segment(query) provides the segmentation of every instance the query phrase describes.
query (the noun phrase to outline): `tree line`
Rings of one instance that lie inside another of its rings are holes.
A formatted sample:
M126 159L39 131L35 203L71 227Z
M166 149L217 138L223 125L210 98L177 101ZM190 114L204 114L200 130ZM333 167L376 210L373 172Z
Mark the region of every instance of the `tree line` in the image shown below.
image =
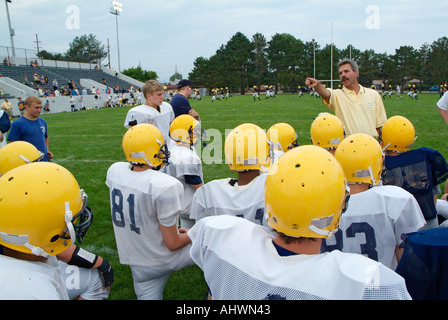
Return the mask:
M265 85L274 85L277 91L279 86L286 90L304 86L305 77L314 77L323 80L330 80L333 67L333 79L338 79L337 63L344 58L351 58L359 64L359 83L370 87L374 80L381 80L385 83L394 86L399 85L404 89L410 79L418 79L422 81L421 85L424 89L446 83L448 79L448 37L442 37L430 44L424 43L417 49L411 46L401 46L392 54L378 53L371 49L362 51L350 45L345 48L338 48L329 44L322 46L314 40L305 42L287 33L276 33L269 42L264 35L257 33L250 39L240 32L236 32L227 43L222 45L210 58L198 57L194 62L194 67L188 78L196 85L203 85L208 88L227 87L244 94L247 88L258 87ZM333 54L333 64L331 58Z

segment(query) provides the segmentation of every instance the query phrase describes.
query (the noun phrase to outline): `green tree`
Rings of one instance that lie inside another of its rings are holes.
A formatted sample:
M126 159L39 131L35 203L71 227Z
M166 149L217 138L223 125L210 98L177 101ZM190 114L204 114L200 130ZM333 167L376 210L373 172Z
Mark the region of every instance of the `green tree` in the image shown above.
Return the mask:
M38 58L49 60L55 60L62 61L66 60L66 58L63 54L59 53L55 53L55 54L49 52L45 50L41 50L37 55Z
M261 33L256 33L252 38L252 47L253 59L256 75L257 86L259 87L264 79L263 75L267 72L267 67L268 63L266 51L267 47L267 42L265 37Z
M435 41L430 45L430 50L428 64L429 69L431 73L432 81L436 84L440 84L448 82L448 58L447 60L448 52L448 37L442 37Z
M252 75L251 71L253 70L252 57L252 48L251 43L247 37L240 32L237 32L227 43L222 52L223 61L221 60L226 69L225 73L226 73L234 86L235 87L239 87L241 94L245 94L245 89L247 85L247 78Z
M137 66L139 67L132 67L123 71L122 73L134 79L138 80L142 82L145 82L149 80L155 80L159 77L158 76L156 72L152 71L143 70L141 66Z
M97 40L95 35L91 34L87 35L84 35L77 37L69 44L69 48L65 55L67 60L79 62L88 62L86 63L95 62L99 62L107 56L107 52L104 45L98 40Z

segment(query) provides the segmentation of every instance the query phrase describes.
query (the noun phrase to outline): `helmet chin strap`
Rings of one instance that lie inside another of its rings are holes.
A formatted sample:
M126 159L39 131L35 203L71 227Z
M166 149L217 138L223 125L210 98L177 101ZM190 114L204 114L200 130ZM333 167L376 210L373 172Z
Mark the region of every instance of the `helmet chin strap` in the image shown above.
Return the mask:
M73 245L75 242L75 236L76 236L74 228L72 222L73 218L73 214L71 210L70 211L70 206L69 202L66 202L65 205L65 219L66 225L68 229L70 234L71 242Z
M45 258L49 258L50 256L49 254L42 249L38 247L36 247L32 245L28 242L24 244L24 246L31 250L32 255L41 256Z

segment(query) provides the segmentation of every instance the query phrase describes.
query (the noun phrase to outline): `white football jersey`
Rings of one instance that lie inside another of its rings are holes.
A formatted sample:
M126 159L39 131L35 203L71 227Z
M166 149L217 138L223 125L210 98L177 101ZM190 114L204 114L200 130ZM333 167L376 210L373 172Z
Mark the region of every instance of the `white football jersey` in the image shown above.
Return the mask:
M418 203L410 193L400 187L392 186L380 186L350 196L347 211L342 214L338 231L329 239L323 241L322 252L331 251L335 249L346 252L362 254L395 270L397 263L395 252L396 247L402 243L401 234L414 232L425 225L425 219Z
M168 227L178 224L178 217L182 210L183 189L181 183L176 179L163 173L153 170L147 170L143 172L136 172L132 171L129 163L120 162L112 165L108 170L106 183L110 190L111 213L118 252L121 264L146 267L167 265L176 261L180 255L188 255L189 245L177 251L170 251L165 245L159 224Z
M198 221L189 232L193 245L191 251L191 257L202 270L214 300L306 300L319 299L344 300L377 299L410 299L403 278L382 264L358 254L344 253L337 250L328 253L305 255L280 256L273 243L273 237L266 228L231 216L224 215L217 217L208 217Z
M163 167L165 173L179 180L183 186L184 190L184 195L182 203L184 213L189 216L190 209L195 190L191 185L185 182L185 175L199 176L202 180L203 178L202 162L197 154L196 150L180 146L176 144L170 144L169 152L170 152L169 164Z
M0 300L68 300L69 298L58 267L58 262L55 257L50 257L46 263L40 262L33 262L16 259L2 255L0 255Z
M208 216L224 215L225 214L244 218L257 224L267 226L267 220L265 216L264 190L267 174L261 174L245 186L232 185L236 181L229 178L210 181L197 190L194 196L190 212L190 218L196 221Z
M134 124L148 123L153 125L157 127L161 132L168 146L169 136L169 130L171 121L174 119L174 113L172 108L170 104L163 102L160 108L160 112L154 108L144 104L144 105L137 106L129 110L125 120L124 127L128 129L132 126L128 124L133 121L137 122Z

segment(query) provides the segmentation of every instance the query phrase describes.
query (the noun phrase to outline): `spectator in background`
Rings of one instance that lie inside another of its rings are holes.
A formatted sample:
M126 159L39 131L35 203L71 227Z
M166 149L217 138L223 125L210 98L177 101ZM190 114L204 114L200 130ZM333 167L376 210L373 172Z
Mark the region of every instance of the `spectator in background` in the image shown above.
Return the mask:
M24 102L21 97L18 97L18 107L20 114L20 116L23 116L25 113L25 109Z
M13 64L8 60L9 59L5 57L4 61L4 65L13 66Z
M46 121L40 117L42 110L42 101L37 97L31 96L26 99L24 103L26 110L24 116L21 117L13 122L7 139L9 142L18 141L26 141L32 144L44 155L45 155L42 161L49 161L53 158L53 154L49 150L49 141L47 125Z
M2 103L1 108L3 110L7 113L11 121L13 118L13 114L11 101L10 103L8 99L9 98L5 98L5 101Z
M56 91L57 90L59 85L58 86L58 82L57 79L54 79L53 82L53 90Z

